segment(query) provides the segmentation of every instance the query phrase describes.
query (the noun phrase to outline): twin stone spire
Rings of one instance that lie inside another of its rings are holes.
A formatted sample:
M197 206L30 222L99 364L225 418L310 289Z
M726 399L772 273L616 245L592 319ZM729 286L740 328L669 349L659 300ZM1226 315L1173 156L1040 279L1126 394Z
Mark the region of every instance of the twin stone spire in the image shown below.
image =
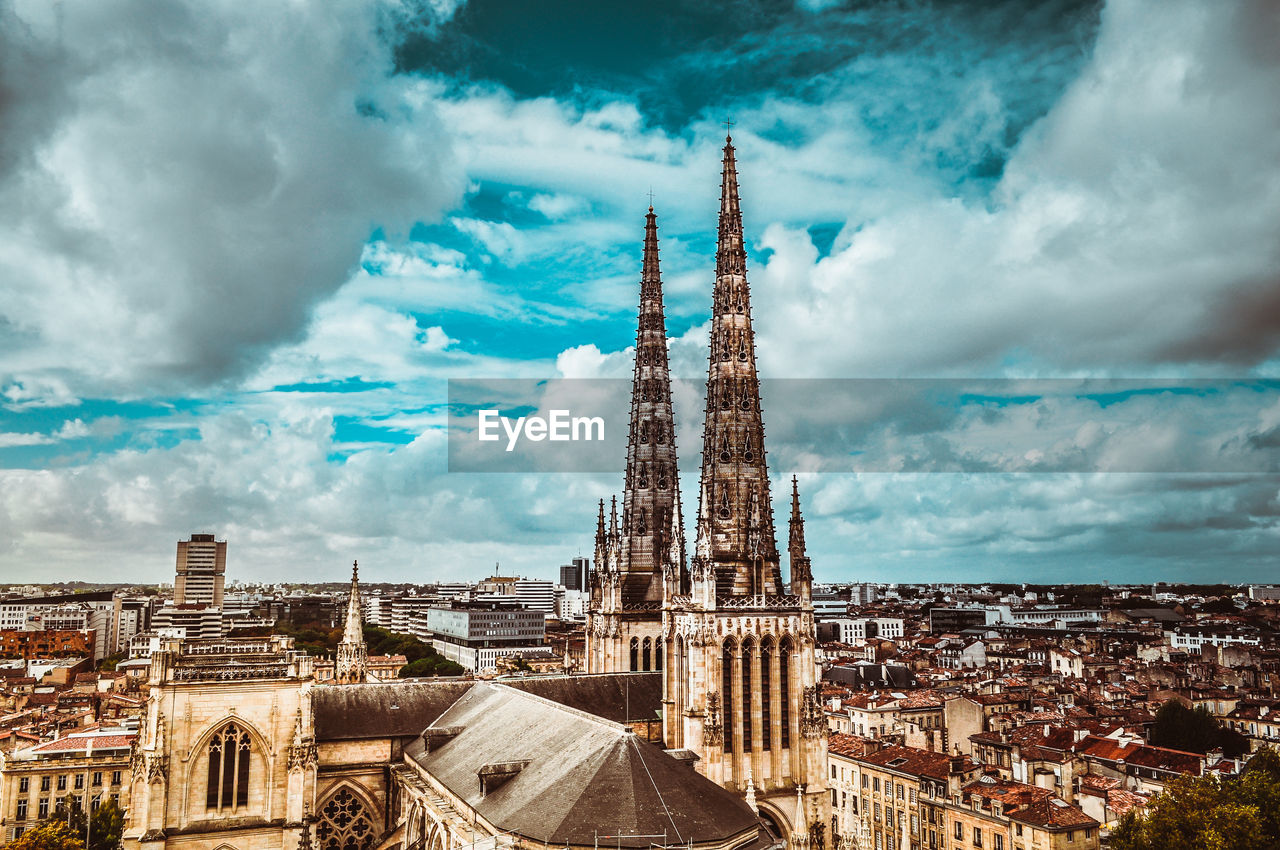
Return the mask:
M723 154L721 195L694 560L695 566L714 577L716 596L774 596L784 592L769 485L735 153L731 138L726 138ZM626 466L620 520L615 498L607 523L604 501L599 504L595 550L594 595L614 596L617 609L658 609L666 594L684 594L691 589L686 559L656 219L652 205L646 217ZM793 493L792 572L807 572L797 492ZM794 550L799 527L799 551Z

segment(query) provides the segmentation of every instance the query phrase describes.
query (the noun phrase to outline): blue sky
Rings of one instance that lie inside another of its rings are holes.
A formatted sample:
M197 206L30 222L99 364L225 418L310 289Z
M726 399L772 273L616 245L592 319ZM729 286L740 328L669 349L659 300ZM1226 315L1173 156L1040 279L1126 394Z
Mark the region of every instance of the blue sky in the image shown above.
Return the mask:
M910 434L917 468L945 468L958 446L978 447L992 470L1024 469L1028 445L1080 460L1072 472L807 474L803 484L816 574L833 580L1272 580L1280 547L1280 483L1272 452L1279 442L1280 244L1280 11L1264 0L800 2L613 4L421 1L303 4L101 2L58 6L0 1L0 212L0 578L161 579L170 574L177 537L207 529L230 538L232 577L292 580L338 577L358 557L372 579L425 581L485 575L492 565L541 577L591 543L595 501L621 486L617 475L468 475L446 472L444 401L449 378L626 377L630 370L643 216L651 190L658 208L673 370L695 382L704 374L723 118L734 119L762 373L771 378L1003 379L1011 402L976 397L939 417L898 399L862 398L848 415L877 422L876 447L891 452ZM1152 388L1099 405L1084 392L1028 403L1015 381L1050 378L1147 380ZM834 410L765 409L772 434L839 419ZM1167 391L1169 383L1209 380L1263 388L1194 396ZM775 475L806 469L803 454L780 442L772 455ZM682 410L681 452L696 452L698 409Z

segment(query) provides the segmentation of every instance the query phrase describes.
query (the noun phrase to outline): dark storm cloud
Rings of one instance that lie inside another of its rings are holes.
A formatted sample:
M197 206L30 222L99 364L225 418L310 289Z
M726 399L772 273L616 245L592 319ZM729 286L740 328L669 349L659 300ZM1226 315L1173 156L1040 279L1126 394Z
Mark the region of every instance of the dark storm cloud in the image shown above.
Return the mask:
M29 384L45 370L69 367L74 390L210 383L241 374L281 341L298 338L311 306L344 284L373 228L404 228L453 204L463 187L448 138L428 101L407 81L393 79L386 33L404 9L343 4L146 3L121 1L51 6L0 2L0 107L5 129L0 150L0 318L39 340L0 361L0 384Z

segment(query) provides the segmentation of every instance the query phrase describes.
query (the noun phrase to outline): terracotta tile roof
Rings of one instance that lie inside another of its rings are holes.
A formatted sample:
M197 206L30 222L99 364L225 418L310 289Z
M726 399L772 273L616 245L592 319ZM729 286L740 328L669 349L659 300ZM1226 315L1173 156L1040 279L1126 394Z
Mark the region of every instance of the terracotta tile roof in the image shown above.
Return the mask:
M1146 796L1120 789L1107 791L1107 807L1120 817L1137 808L1144 808L1149 800Z
M1008 815L1011 820L1018 821L1038 827L1052 830L1078 828L1096 827L1100 824L1077 807L1055 796L1047 799L1042 799L1021 807Z
M862 758L875 749L876 744L873 740L856 735L840 733L832 733L828 740L828 749L829 753L856 759Z
M1119 779L1087 774L1079 778L1082 789L1088 788L1106 791L1119 788L1122 782Z
M1170 772L1199 776L1202 772L1203 757L1198 754L1146 745L1135 742L1125 745L1113 739L1088 735L1075 749L1083 755L1109 761L1125 760L1127 764Z
M50 755L64 753L81 753L90 750L94 752L112 749L128 749L136 736L133 732L124 734L83 736L79 735L71 735L35 746L29 751L44 755Z
M945 780L949 774L951 766L951 755L912 747L891 746L861 758L863 762L907 774ZM972 763L966 759L964 763L966 768L973 767Z

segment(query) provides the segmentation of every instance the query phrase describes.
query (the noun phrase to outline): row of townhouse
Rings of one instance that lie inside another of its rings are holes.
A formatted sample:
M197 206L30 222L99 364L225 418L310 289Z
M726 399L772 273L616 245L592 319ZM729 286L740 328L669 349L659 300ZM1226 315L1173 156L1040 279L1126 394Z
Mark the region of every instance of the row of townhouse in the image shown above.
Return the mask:
M829 763L834 828L839 834L854 832L861 847L877 850L1097 850L1100 846L1100 823L1050 790L1034 785L1012 781L984 772L981 765L963 756L898 745L885 747L869 739L840 734L830 736Z

